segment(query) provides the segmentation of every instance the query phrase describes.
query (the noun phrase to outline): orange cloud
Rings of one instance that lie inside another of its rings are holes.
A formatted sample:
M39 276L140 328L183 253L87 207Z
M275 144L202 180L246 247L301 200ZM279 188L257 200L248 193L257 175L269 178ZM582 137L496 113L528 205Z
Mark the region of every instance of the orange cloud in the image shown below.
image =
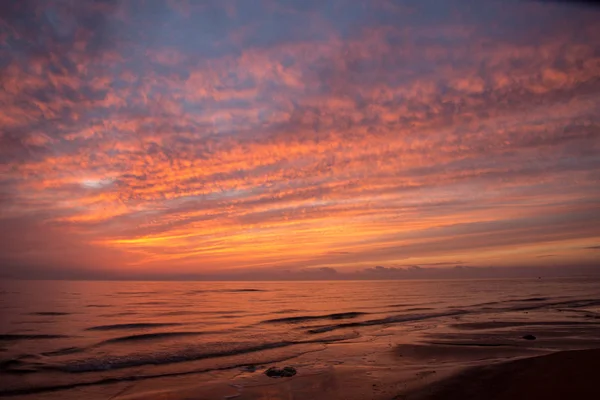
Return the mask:
M1 245L10 266L43 263L44 251L53 256L50 268L59 268L63 261L52 246L75 241L74 252L111 253L105 261L123 270L145 268L194 272L278 266L360 268L379 263L425 262L459 259L475 265L539 263L536 254L549 247L597 240L599 148L600 32L592 11L568 10L571 19L564 22L564 6L548 5L542 19L539 5L510 4L514 18L499 9L493 25L486 9L463 9L456 3L443 21L429 2L410 7L400 2L376 2L362 10L349 3L334 13L324 6L274 2L260 6L265 15L249 20L246 2L208 8L220 25L198 32L205 14L192 3L154 4L136 17L134 2L78 5L67 11L60 2L26 4L2 20L2 45L12 51L1 71L0 116L0 222L34 224L37 230L51 233L38 253L12 251L13 245ZM564 251L575 261L590 262L587 252ZM295 29L299 21L309 21L313 34ZM55 10L57 21L44 20L44 10ZM103 268L100 262L89 262L88 268Z

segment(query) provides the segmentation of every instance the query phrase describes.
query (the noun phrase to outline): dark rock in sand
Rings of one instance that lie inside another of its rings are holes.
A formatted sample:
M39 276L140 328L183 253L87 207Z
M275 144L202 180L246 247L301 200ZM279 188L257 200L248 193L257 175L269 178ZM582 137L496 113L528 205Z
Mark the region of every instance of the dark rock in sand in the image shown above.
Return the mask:
M287 366L281 369L276 367L271 367L264 373L268 376L273 378L284 377L291 377L295 375L296 373L296 369L292 367Z
M248 365L250 366L245 366L241 368L242 371L249 372L253 373L254 372L258 369L257 366L253 365Z
M528 334L529 335L524 335L522 338L526 340L535 340L537 339L536 336Z

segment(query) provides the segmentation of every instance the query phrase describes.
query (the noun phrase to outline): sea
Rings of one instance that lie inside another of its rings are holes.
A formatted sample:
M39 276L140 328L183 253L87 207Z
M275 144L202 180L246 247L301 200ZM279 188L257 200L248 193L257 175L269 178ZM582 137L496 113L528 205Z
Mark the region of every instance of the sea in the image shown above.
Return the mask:
M90 281L4 281L0 283L0 397L21 398L116 398L126 388L129 394L136 391L135 385L169 377L193 377L195 382L210 382L213 376L263 375L264 370L273 365L296 365L300 370L310 368L311 360L321 365L356 360L355 350L366 354L368 348L384 341L390 352L404 347L408 356L423 348L440 349L441 355L453 348L518 349L518 356L531 349L541 352L567 348L600 347L600 281L596 278L530 279L358 281L252 282L219 282L197 281L174 282ZM512 356L510 351L484 353L478 350L476 359ZM345 351L329 356L323 350L336 345Z

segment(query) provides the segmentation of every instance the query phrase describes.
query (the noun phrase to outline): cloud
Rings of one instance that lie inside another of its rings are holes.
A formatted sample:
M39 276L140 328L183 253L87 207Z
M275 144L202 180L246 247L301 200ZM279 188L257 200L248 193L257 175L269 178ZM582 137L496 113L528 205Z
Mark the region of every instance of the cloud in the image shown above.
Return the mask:
M329 3L286 1L262 5L180 2L144 4L135 1L51 2L26 1L3 6L0 43L12 55L1 68L0 119L0 224L15 218L26 218L48 237L44 252L72 240L99 253L108 252L119 268L143 271L170 267L187 272L270 268L277 265L290 270L329 268L356 269L379 263L433 267L466 258L481 263L538 264L550 245L564 249L596 243L600 138L599 31L596 12L558 5L525 4L464 6L460 0L443 4L393 1L361 5L348 1ZM1 250L15 265L33 262L32 256L0 243ZM565 249L563 256L587 264L590 255ZM66 261L56 257L47 268L56 268Z
M336 269L328 267L322 267L318 269L321 272L327 274L336 274L338 271Z

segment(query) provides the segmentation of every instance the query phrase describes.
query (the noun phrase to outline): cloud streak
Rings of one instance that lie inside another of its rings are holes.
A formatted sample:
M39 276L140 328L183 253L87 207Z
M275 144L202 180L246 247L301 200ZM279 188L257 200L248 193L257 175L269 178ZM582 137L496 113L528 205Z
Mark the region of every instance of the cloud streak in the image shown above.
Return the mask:
M328 2L266 1L252 7L246 2L184 2L146 3L114 1L73 2L59 1L6 3L1 22L0 163L0 225L21 227L0 243L4 269L32 266L54 270L76 264L88 271L126 270L142 274L176 270L186 273L278 268L362 269L379 263L432 265L458 259L469 265L540 265L550 260L539 256L552 252L552 263L597 264L596 253L580 250L598 243L600 215L600 29L596 23L599 11L559 4L489 2L465 7L465 1L438 2L378 1L368 5L347 1Z

